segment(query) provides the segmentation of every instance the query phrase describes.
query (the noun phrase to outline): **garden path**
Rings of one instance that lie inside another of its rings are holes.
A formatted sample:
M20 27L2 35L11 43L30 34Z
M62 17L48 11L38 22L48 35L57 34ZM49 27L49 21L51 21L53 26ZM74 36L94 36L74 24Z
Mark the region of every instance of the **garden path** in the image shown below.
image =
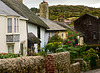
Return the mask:
M80 72L83 73L100 73L100 69L94 69L96 70L92 70L85 72Z

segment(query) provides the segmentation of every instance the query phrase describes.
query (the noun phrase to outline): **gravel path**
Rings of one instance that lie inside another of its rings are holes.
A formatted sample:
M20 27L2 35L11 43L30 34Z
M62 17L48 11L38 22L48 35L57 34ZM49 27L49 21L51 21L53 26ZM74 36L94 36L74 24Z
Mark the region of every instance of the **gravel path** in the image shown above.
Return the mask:
M83 73L100 73L100 69L95 69L97 70L92 70L85 72L80 72Z

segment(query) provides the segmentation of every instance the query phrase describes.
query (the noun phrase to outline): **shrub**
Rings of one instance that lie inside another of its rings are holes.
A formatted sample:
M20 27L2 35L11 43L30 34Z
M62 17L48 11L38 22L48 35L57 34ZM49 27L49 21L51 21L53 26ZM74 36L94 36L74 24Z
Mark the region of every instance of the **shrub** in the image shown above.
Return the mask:
M96 59L99 59L99 57L96 53L96 51L92 48L90 48L90 49L86 51L86 55L84 56L84 60L87 61L88 61L90 60L90 64L92 69L96 67Z
M63 45L62 44L61 42L54 42L52 43L48 43L45 47L46 50L50 50L48 51L51 52L55 53L58 48L59 45Z

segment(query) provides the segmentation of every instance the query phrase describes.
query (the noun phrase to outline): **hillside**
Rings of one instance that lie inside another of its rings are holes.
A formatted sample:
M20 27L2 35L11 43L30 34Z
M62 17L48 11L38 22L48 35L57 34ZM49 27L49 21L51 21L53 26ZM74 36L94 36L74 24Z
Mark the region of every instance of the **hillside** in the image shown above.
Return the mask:
M67 5L58 5L56 6L51 6L49 7L50 13L50 19L52 20L56 20L61 14L64 18L68 19L67 18L75 17L79 17L84 14L87 13L91 14L91 15L100 17L100 8L94 8L85 6L77 5L79 6L75 6L69 5L71 6ZM39 13L39 9L35 8L32 8L30 9L36 13Z

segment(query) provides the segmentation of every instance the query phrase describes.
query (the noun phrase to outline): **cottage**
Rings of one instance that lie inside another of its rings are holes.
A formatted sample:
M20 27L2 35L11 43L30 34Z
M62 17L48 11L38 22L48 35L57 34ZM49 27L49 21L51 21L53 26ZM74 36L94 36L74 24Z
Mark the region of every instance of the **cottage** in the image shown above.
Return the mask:
M0 36L1 34L0 39L0 53L13 53L17 54L21 53L22 55L26 55L27 53L27 33L26 24L26 20L28 20L28 19L24 17L17 13L9 7L3 2L0 0ZM24 48L21 48L22 47Z
M83 37L84 44L85 43L89 45L94 44L98 44L100 40L99 36L100 38L100 28L99 30L100 26L99 22L100 22L98 18L95 17L88 14L86 14L82 16L81 17L74 21L74 26L75 30L81 33L81 39Z
M28 31L27 36L29 32L30 33L33 33L36 37L40 39L41 43L37 44L39 43L36 44L35 42L33 45L30 46L35 46L35 52L37 52L37 48L39 44L39 47L44 47L44 41L45 29L49 28L42 20L31 11L30 10L30 9L26 7L23 3L17 0L2 0L2 1L15 11L22 16L28 18L29 20L27 22L27 33ZM27 47L30 48L32 47Z

